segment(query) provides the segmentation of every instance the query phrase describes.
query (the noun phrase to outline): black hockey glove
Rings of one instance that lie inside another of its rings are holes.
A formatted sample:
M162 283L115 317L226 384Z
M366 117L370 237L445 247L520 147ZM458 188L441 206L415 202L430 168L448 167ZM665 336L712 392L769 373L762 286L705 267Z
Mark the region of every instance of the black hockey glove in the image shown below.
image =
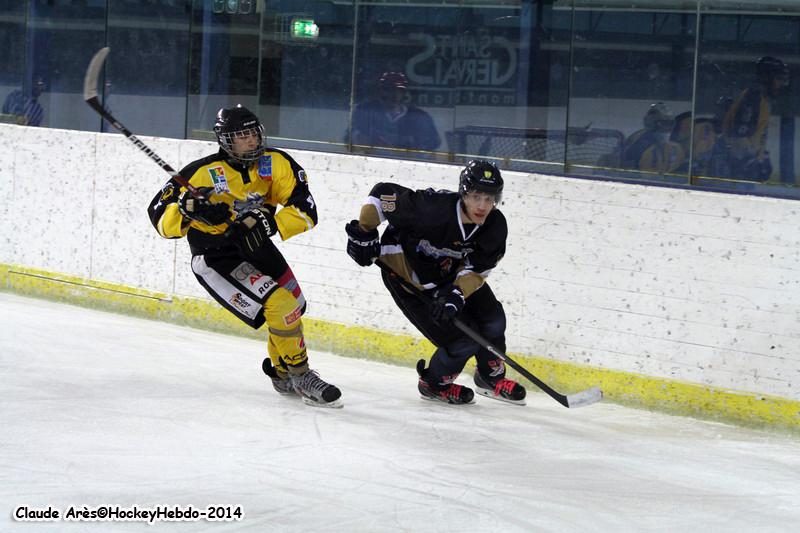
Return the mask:
M430 309L430 314L434 321L447 323L460 314L465 304L465 298L461 289L453 285L448 285L436 290L433 295L433 299Z
M209 194L213 189L210 187L204 187L197 190L202 194L202 198L197 198L191 195L188 190L184 191L179 197L178 202L178 208L181 215L188 219L195 220L211 226L222 224L230 218L231 211L229 205L223 202L217 203L212 203L208 198Z
M237 237L238 236L240 249L245 253L254 253L272 236L277 233L278 229L274 216L267 209L253 209L240 216L235 223Z
M358 220L353 220L344 226L348 236L347 253L355 262L361 266L370 266L380 255L380 251L379 234L377 229L366 231L361 228Z

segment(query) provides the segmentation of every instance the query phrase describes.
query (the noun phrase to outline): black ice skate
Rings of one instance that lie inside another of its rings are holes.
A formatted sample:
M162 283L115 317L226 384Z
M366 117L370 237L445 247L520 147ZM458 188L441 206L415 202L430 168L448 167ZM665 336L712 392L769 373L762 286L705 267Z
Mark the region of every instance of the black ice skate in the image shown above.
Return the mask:
M477 393L487 397L519 405L526 405L526 389L518 383L504 377L491 382L487 379L483 378L477 370L474 372L474 379Z
M431 384L426 380L427 370L425 367L425 360L420 359L417 364L417 370L419 374L418 389L423 399L429 400L440 401L445 403L457 405L474 403L474 392L470 388L453 383L443 385L436 383Z
M291 375L291 381L294 389L301 397L306 404L319 407L340 408L343 406L341 399L341 391L336 387L328 383L321 379L316 371L310 370L300 375Z
M291 381L286 373L283 378L272 365L269 357L266 357L262 363L262 370L270 379L275 390L282 395L293 396L298 395L293 386Z

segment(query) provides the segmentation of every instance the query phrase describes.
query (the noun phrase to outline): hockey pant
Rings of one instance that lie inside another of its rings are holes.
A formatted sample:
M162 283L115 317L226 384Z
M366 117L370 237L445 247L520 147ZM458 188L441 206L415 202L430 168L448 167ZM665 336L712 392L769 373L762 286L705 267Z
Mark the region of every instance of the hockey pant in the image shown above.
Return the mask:
M268 331L268 353L274 367L282 374L288 372L301 374L308 370L307 354L303 334L301 317L306 308L305 299L295 277L278 250L272 244L273 262L266 264L257 257L245 258L238 254L228 253L210 253L193 256L192 269L198 281L217 302L238 318L256 330L267 323ZM275 270L275 264L286 269L274 278L263 271Z
M442 325L431 318L429 306L407 291L396 281L383 272L382 277L395 302L412 324L430 341L437 347L430 361L427 380L444 384L451 382L460 374L470 357L475 356L478 369L481 375L494 381L505 376L505 366L503 362L465 334L453 324ZM505 336L506 320L503 306L496 298L488 284L484 283L480 288L466 299L464 308L458 318L489 341L494 346L505 353ZM430 297L433 291L426 291Z

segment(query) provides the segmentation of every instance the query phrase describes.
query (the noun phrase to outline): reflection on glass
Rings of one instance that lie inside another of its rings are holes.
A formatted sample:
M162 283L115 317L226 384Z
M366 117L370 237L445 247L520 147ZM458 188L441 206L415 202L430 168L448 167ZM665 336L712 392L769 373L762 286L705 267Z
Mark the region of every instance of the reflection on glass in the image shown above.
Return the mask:
M443 146L443 133L452 128L453 86L457 84L458 72L450 65L459 48L454 36L459 33L458 10L438 8L421 4L412 7L392 5L367 5L360 7L355 62L354 107L350 125L345 129L343 138L353 151L375 155L401 156L413 158L434 157L432 153Z
M259 34L261 15L252 9L241 10L239 2L235 2L228 6L211 2L193 2L191 14L191 24L189 74L189 87L187 101L187 135L191 138L212 138L210 132L219 109L241 104L258 114Z
M756 74L754 83L741 91L732 101L722 100L722 105L727 107L724 111L716 156L711 173L717 177L734 178L762 182L768 181L773 175L773 166L767 145L770 119L774 101L788 83L789 69L782 60L768 55L757 60L755 67Z
M760 14L742 8L741 12L719 12L711 10L704 14L700 40L696 102L698 116L712 117L717 135L707 166L697 168L698 183L746 190L760 183L794 185L798 170L795 156L797 105L796 88L790 83L794 75L792 66L787 59L796 57L799 34L798 19ZM707 177L722 178L723 182L704 179Z
M0 0L0 38L8 52L0 58L0 120L22 124L101 131L101 120L82 103L82 77L90 57L103 45L113 48L100 84L105 104L138 134L213 139L210 130L218 109L241 103L260 115L272 146L454 162L476 157L494 160L503 168L711 187L792 196L800 163L796 136L800 87L794 80L800 67L800 3L786 0L768 2L713 0L528 0L512 1L420 0L413 2L337 2L329 0L136 1L132 0Z
M484 79L476 78L472 87L458 87L454 112L454 127L451 135L450 150L472 156L494 157L510 168L521 168L533 162L552 162L563 164L565 140L564 134L570 14L564 11L554 11L552 4L541 2L516 8L504 7L475 9L472 20L462 16L465 35L472 35L477 46L476 69L490 73Z
M350 114L353 57L354 9L352 3L336 3L327 1L283 2L267 1L262 25L260 102L262 119L273 122L267 129L269 137L294 146L331 151L343 151L342 132L348 122Z
M646 2L639 2L628 11L603 9L594 2L578 1L576 8L573 47L573 70L569 107L569 141L566 157L567 166L610 167L633 171L636 179L680 182L687 181L690 155L681 133L687 113L691 116L692 84L696 17L691 11L678 9L654 11ZM587 156L587 141L596 147L592 158Z
M20 124L28 122L25 110L26 106L19 106L18 101L24 104L31 92L31 85L25 75L26 70L25 63L26 59L25 32L25 4L16 0L0 0L0 12L4 14L0 22L0 49L7 52L0 55L0 102L3 102L0 122Z
M42 80L44 90L38 98L44 112L41 125L58 128L98 131L100 126L99 116L83 103L83 80L85 69L94 53L105 44L106 13L104 1L102 5L92 2L85 5L74 2L51 2L29 1L25 45L26 57L25 74L26 80Z
M401 72L393 72L389 71L382 74L377 83L375 95L356 105L353 112L351 131L351 141L355 149L370 147L433 151L441 145L440 137L431 115L410 101L408 78Z
M142 134L165 137L184 138L186 134L186 108L189 14L182 2L163 2L153 3L131 2L124 0L109 0L109 7L107 37L111 52L104 74L103 95L105 107L119 116L132 131ZM112 127L104 123L102 131L114 131Z

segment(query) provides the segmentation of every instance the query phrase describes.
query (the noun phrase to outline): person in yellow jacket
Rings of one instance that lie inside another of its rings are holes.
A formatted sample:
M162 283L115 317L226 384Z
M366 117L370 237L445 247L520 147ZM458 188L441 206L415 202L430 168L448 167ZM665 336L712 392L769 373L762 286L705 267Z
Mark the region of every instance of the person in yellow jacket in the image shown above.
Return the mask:
M261 366L279 393L299 396L310 405L341 408L341 391L336 387L326 382L309 366L301 319L307 305L299 285L286 261L271 239L276 236L284 240L311 229L317 224L317 211L303 168L286 152L265 146L265 135L259 119L245 107L238 105L218 111L214 129L220 148L218 152L190 163L179 172L200 194L193 194L172 177L150 203L148 213L152 224L161 236L169 239L187 237L192 255L191 267L198 281L219 304L256 330L266 323L268 328L268 355Z
M679 143L669 140L675 122L674 117L667 107L662 101L650 105L643 119L644 128L635 132L625 140L623 151L623 168L627 168L663 174L677 172L686 159L683 149Z
M721 140L723 149L716 175L723 177L762 182L768 181L772 175L773 167L767 147L768 125L772 111L773 101L789 83L789 71L787 65L780 59L769 56L763 56L756 63L757 84L744 89L732 103L723 118Z

